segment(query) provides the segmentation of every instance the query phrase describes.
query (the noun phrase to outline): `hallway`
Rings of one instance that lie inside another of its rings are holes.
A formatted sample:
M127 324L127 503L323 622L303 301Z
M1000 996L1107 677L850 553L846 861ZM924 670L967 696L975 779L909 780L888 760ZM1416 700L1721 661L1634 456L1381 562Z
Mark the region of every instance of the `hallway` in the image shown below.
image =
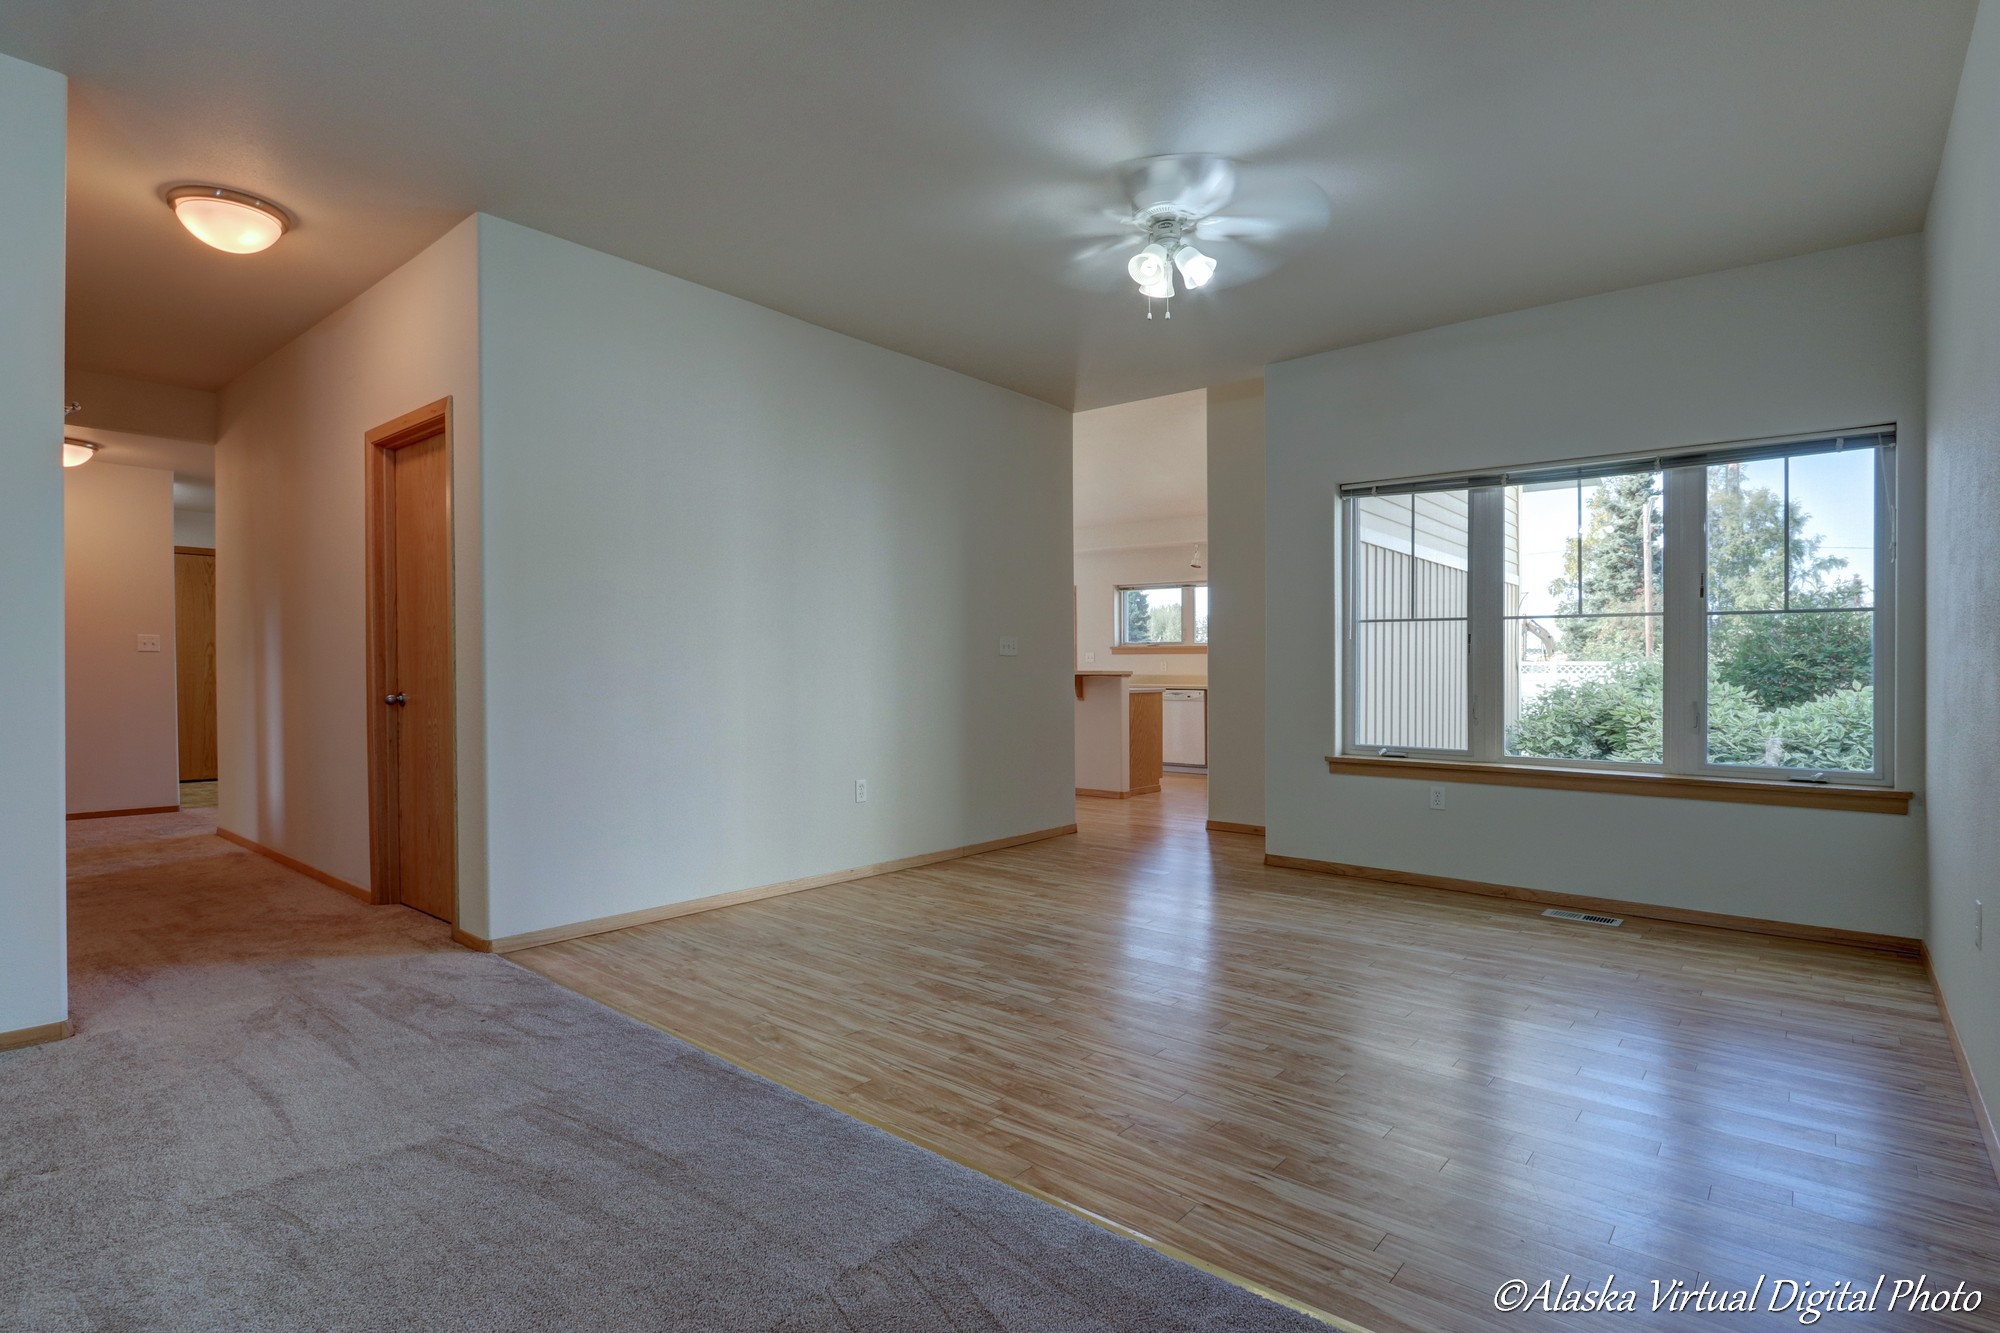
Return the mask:
M0 1264L0 1327L25 1330L274 1328L476 1330L503 1328L744 1330L955 1326L1003 1329L1301 1329L1302 1318L752 1077L495 957L450 946L443 924L405 908L369 907L215 837L213 810L71 824L73 1038L0 1055L0 1254L29 1261Z

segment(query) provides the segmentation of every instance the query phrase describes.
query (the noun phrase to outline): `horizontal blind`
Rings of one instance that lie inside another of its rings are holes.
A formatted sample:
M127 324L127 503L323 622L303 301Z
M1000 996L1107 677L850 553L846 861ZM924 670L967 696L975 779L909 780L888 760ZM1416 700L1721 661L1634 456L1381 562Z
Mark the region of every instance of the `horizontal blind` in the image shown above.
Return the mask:
M1342 484L1339 492L1343 497L1406 494L1586 480L1633 471L1730 464L1864 448L1889 449L1897 443L1895 427L1876 426L1832 435L1711 445L1681 450L1611 456L1489 472Z

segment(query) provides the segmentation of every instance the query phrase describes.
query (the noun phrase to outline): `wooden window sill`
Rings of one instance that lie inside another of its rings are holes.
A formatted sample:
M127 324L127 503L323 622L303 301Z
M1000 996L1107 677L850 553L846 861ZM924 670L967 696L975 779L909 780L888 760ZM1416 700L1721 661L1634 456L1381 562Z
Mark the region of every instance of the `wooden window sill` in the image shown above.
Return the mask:
M1807 784L1759 779L1741 779L1446 760L1391 758L1371 756L1327 756L1329 771L1336 775L1404 778L1726 802L1775 805L1901 815L1908 815L1912 792L1869 787Z
M1160 645L1116 645L1110 649L1115 654L1207 653L1208 644L1162 644Z

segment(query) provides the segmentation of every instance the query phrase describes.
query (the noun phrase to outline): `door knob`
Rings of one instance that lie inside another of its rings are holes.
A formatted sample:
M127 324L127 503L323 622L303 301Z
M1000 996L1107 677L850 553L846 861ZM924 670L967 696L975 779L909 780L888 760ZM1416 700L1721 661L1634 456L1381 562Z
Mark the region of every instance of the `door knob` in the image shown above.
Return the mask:
M384 703L390 705L401 706L407 704L407 694L399 692L385 696Z

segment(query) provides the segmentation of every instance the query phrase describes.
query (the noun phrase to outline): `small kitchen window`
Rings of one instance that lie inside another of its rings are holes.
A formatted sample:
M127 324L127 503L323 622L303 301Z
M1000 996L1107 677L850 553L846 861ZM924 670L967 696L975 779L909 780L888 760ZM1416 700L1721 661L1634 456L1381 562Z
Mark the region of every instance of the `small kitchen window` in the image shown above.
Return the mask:
M1171 585L1119 586L1116 591L1117 602L1115 611L1117 634L1114 652L1206 652L1208 643L1209 591L1206 582Z

